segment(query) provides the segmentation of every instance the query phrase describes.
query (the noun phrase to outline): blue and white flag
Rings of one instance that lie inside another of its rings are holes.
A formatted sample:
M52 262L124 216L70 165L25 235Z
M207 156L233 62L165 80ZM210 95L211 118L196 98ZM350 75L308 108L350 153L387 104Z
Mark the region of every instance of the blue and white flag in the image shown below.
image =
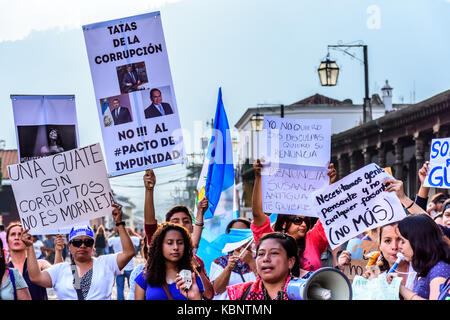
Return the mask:
M221 88L219 88L217 107L214 122L212 135L203 167L202 173L197 187L200 201L205 195L209 201L209 206L204 215L204 219L205 227L201 237L210 242L214 240L219 236L224 233L227 225L233 218L237 218L238 214L236 209L235 198L234 172L232 146L231 138L228 121L223 105ZM205 173L207 167L207 175Z
M109 99L103 99L102 104L102 110L103 120L105 127L113 125L113 121L111 111L109 107L108 100Z

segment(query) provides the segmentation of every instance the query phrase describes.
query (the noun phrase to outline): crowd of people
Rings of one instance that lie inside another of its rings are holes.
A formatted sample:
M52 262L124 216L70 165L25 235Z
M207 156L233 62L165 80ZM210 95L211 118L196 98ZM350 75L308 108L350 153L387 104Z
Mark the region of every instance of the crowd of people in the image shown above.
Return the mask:
M115 283L119 300L288 300L287 288L291 280L327 266L343 270L351 262L351 254L343 245L331 251L321 220L307 216L279 214L274 222L262 208L261 161L257 159L253 165L255 177L252 199L252 221L243 217L230 221L225 231L226 235L240 230L252 234L252 239L218 257L208 267L197 253L204 225L203 215L208 208L208 201L206 197L198 202L195 218L187 206L177 205L168 210L162 223L156 221L154 193L157 184L154 170L147 170L143 177L145 192L144 215L144 231L139 234L126 227L120 206L114 203L112 212L115 228L107 231L103 226L92 228L88 225L74 226L68 235L45 236L44 240L24 229L19 222L12 223L4 230L0 229L0 300L48 300L46 288L53 288L58 299L83 300L107 300L112 298ZM414 200L405 195L402 181L394 179L385 181L385 192L394 192L402 204L407 215L403 220L364 232L359 238L376 242L378 246L375 264L379 271L375 276L385 275L387 283L391 283L394 277L401 277L398 298L408 300L431 300L444 299L449 296L450 261L450 197L445 193L437 193L428 201L430 189L423 185L429 166L427 161L417 174L421 184ZM336 171L332 163L328 167L329 184L336 182ZM375 277L368 267L363 276L369 279ZM136 266L134 258L138 255L145 260ZM129 288L127 298L124 289L127 281ZM389 272L397 262L395 272ZM405 258L398 264L400 254Z

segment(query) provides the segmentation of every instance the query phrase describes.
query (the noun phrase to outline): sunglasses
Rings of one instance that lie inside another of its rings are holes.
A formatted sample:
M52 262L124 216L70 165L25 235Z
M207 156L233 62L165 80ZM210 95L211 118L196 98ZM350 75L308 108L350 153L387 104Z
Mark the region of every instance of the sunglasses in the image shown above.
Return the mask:
M304 222L305 222L306 219L301 217L296 217L291 219L290 218L290 222L296 225L300 225Z
M94 243L94 239L88 238L86 239L74 239L69 242L75 247L81 247L82 243L83 244L87 247L92 247Z

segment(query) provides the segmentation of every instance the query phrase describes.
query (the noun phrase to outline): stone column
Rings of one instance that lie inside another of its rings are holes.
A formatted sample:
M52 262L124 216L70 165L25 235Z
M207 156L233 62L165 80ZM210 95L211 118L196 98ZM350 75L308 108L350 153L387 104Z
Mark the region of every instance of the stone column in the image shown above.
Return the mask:
M368 147L366 147L362 150L364 161L364 165L367 165L371 163L372 153L372 149Z
M348 162L346 157L345 154L338 154L337 157L338 166L337 170L338 175L337 180L339 180L346 176L348 174L347 165Z
M394 167L394 172L395 178L399 180L403 180L403 146L401 142L397 139L393 143L395 148L394 153L395 158Z
M386 167L386 152L385 147L383 144L379 144L377 145L378 161L378 165L383 168Z
M359 150L354 150L349 154L350 160L350 173L354 172L354 171L358 170L357 154Z
M418 132L417 134L414 135L415 147L415 148L416 167L418 171L422 166L425 161L424 157L425 151L425 140L422 136L421 138Z

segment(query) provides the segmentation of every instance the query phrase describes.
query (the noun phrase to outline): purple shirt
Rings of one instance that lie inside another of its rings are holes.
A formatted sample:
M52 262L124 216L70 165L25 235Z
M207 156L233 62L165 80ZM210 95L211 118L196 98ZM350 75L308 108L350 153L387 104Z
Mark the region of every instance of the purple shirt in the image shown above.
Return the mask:
M414 292L416 293L421 297L425 299L429 299L430 291L430 284L433 279L437 277L442 277L446 280L450 275L450 264L440 261L428 272L427 276L421 278L415 281L414 286Z

